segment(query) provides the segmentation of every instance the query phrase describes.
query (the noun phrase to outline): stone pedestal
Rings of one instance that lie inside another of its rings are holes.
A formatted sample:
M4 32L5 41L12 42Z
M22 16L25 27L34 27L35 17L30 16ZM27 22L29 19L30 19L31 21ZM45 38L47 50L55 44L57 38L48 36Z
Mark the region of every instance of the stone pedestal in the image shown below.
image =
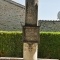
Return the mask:
M37 60L37 56L38 54L37 55L38 50L38 46L39 36L40 38L39 33L39 27L37 26L34 27L30 26L24 26L23 29L23 41L24 39L23 48L23 54L24 60Z
M37 25L37 18L38 4L38 0L26 0L26 8L25 21L25 26L23 26L23 56L24 60L37 60L37 57L38 53L37 55L38 50L38 46L39 36L39 27Z
M38 43L34 43L28 42L30 43L24 43L23 45L24 51L23 55L24 53L23 58L24 56L24 60L37 60L37 53L38 47Z

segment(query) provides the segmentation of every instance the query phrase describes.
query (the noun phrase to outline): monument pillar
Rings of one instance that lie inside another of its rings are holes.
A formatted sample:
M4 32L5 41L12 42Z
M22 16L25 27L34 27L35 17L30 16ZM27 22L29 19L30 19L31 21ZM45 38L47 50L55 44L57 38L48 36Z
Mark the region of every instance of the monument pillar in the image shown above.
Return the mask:
M37 22L38 8L38 0L26 0L26 8L25 12L26 10L25 15L25 26L23 26L23 39L24 37L23 42L23 56L24 60L37 60L37 56L38 48L39 34L39 26L37 26Z

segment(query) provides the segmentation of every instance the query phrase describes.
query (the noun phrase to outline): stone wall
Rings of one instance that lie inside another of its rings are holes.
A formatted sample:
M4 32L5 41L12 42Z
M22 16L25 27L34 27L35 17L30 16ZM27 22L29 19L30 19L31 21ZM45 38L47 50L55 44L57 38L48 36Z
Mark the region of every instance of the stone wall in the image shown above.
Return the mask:
M10 31L8 30L12 31L10 30L18 31L22 30L22 26L25 25L25 7L22 5L15 2L11 0L0 0L0 30L6 30ZM40 27L40 31L60 31L60 21L56 21L58 20L54 21L49 21L45 20L47 21L43 20L39 20L38 23Z
M22 25L24 25L25 19L25 9L23 5L19 6L21 5L17 3L10 0L0 0L0 30L21 30L22 29Z
M45 20L47 21L43 20L39 20L40 31L60 31L60 21L55 20L57 21L49 21Z

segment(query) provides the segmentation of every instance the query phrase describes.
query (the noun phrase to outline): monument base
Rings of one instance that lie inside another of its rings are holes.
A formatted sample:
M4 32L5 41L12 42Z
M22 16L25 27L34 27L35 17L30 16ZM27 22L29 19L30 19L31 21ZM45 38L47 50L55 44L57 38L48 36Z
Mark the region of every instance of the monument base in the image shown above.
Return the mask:
M28 42L30 43L25 42L27 43L23 43L23 51L24 49L23 54L24 60L37 60L37 54L38 56L37 52L38 48L38 43L34 43Z

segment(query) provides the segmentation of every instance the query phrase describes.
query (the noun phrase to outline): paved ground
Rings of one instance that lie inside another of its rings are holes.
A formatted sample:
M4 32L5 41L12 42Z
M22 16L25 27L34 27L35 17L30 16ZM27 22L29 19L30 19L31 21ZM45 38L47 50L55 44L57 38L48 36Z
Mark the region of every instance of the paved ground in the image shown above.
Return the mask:
M0 60L23 60L23 58L19 58L9 57L0 57ZM38 58L38 60L60 60L58 59L42 59Z

